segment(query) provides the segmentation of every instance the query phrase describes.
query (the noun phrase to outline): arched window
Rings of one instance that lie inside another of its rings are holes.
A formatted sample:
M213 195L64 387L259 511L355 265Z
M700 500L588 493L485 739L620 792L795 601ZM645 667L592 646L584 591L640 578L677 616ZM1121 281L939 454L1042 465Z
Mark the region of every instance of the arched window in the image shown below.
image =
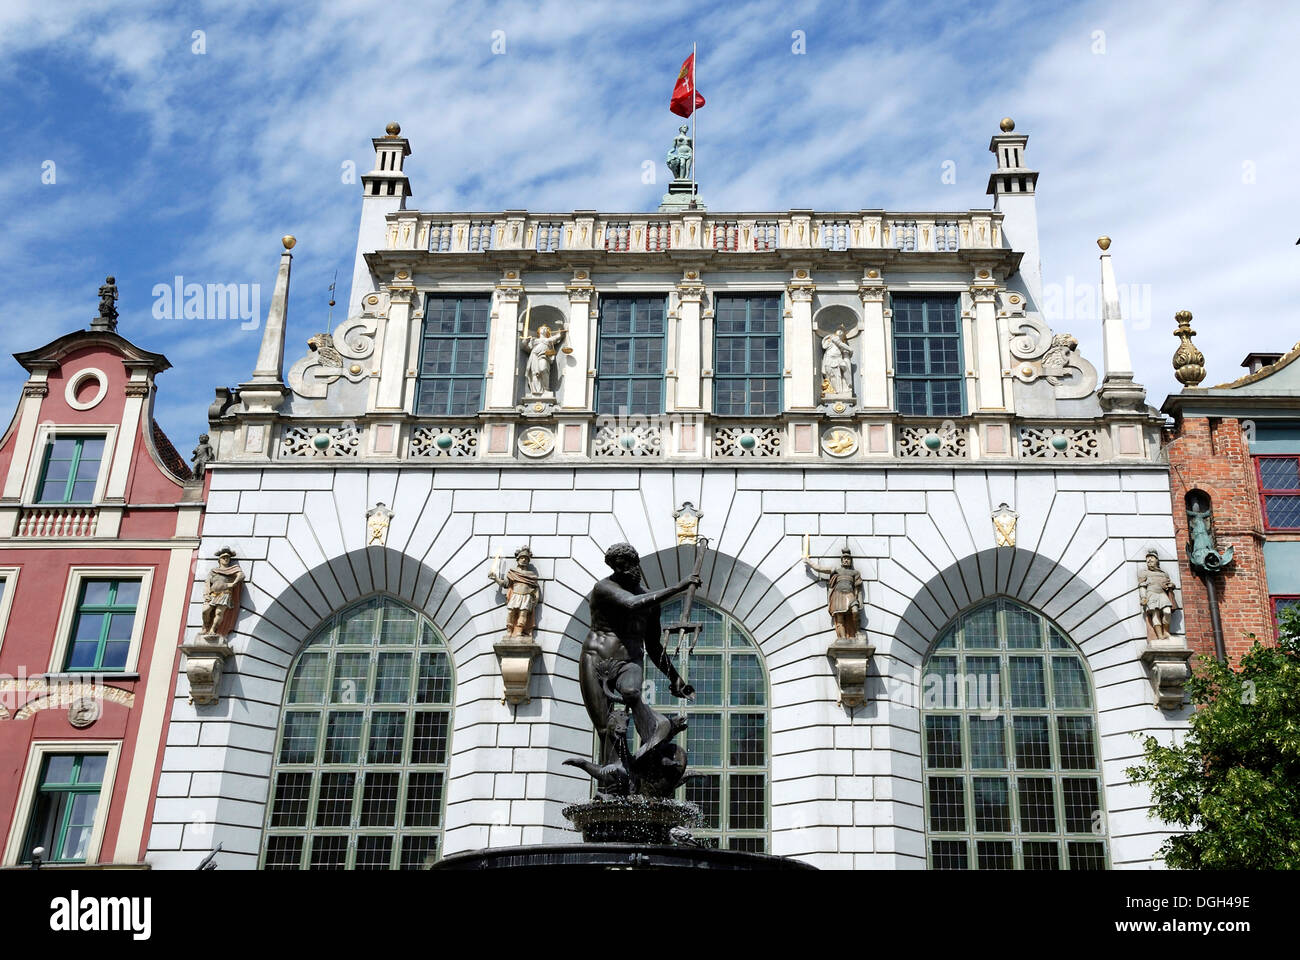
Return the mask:
M421 869L439 857L454 686L450 656L433 626L413 609L390 599L375 597L336 614L313 634L292 666L284 700L272 776L261 865L267 869Z
M767 852L769 760L768 683L761 656L755 644L734 619L697 602L691 609L691 619L704 625L693 653L674 656L674 662L688 683L695 687L695 698L685 706L689 724L685 742L690 773L697 774L678 789L678 797L698 805L704 817L704 826L693 830L694 835L710 845L735 850ZM669 713L675 713L678 704L655 667L648 667L648 676L654 678L647 692L647 701ZM681 599L675 599L662 606L662 622L666 624L681 619ZM677 651L675 641L667 650L671 656Z
M1087 662L1069 640L1042 616L1012 601L998 598L966 612L943 632L926 660L921 693L928 863L936 869L1104 869L1108 863L1095 705Z

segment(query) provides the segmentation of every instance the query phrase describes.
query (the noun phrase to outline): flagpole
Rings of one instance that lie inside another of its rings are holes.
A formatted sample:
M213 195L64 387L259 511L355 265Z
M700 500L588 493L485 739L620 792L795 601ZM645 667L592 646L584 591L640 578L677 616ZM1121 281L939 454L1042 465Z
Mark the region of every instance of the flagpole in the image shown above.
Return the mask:
M696 44L693 40L691 97L692 141L692 204L698 203L697 173L696 169L698 156L696 125L696 116L697 112L696 101L698 94L698 62Z

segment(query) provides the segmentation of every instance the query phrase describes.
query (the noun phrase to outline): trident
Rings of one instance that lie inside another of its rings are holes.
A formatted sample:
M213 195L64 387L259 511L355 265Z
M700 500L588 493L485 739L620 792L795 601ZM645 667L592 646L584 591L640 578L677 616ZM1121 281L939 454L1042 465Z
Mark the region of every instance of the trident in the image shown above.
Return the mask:
M706 625L702 623L693 623L690 619L690 607L695 601L695 584L690 584L686 591L686 596L681 602L681 619L663 628L663 648L667 650L672 640L673 632L677 634L677 648L673 654L676 658L681 656L682 643L686 645L686 657L695 652L695 644L699 639L699 633ZM697 577L705 564L705 554L708 549L708 537L696 537L695 542L695 565L689 574Z

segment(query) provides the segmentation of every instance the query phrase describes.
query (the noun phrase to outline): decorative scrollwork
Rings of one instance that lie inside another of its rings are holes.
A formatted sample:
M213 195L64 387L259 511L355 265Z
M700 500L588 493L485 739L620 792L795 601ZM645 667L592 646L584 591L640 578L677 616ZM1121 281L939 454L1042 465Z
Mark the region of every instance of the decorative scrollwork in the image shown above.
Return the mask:
M361 432L354 424L344 423L336 425L320 425L286 426L281 439L280 456L294 458L358 458L361 446Z
M479 441L479 429L472 427L459 427L424 426L413 429L410 444L410 455L414 458L472 458L477 456Z
M1021 427L1020 432L1020 445L1023 457L1037 459L1100 459L1102 455L1101 442L1098 430L1090 428L1046 427Z
M713 431L713 451L715 456L738 458L772 458L780 456L784 436L781 428L766 426L718 426Z
M898 456L908 458L966 458L968 454L968 439L967 432L953 423L947 421L939 425L902 426L898 429L897 440Z
M338 325L332 334L323 332L308 339L309 354L297 361L289 371L287 382L296 395L310 399L325 398L329 386L342 376L354 384L369 376L368 364L360 362L373 355L376 325L374 320L363 317L354 317Z
M644 421L630 419L599 422L593 438L593 457L627 457L640 458L661 456L663 451L662 433L659 427Z
M1051 331L1045 324L1036 318L1026 316L1015 328L1017 335L1012 337L1009 344L1010 353L1015 357L1024 360L1031 360L1042 356L1051 340Z

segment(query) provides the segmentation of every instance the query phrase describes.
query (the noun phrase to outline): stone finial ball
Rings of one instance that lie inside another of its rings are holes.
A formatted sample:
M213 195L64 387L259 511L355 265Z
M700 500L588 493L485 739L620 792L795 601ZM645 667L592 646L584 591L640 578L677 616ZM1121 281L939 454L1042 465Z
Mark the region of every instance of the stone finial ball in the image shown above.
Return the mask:
M1102 251L1107 251L1111 244L1111 239L1107 236L1104 235L1098 238L1097 243L1099 247Z
M1013 119L1009 117L1003 117L999 125L1001 130L1005 133L1011 133L1015 128L1015 123Z
M296 238L291 235L285 235L282 239L282 244L286 250L290 250L296 245Z
M386 129L387 135L394 137L398 136L400 134L401 130L400 124L394 121L387 124Z

